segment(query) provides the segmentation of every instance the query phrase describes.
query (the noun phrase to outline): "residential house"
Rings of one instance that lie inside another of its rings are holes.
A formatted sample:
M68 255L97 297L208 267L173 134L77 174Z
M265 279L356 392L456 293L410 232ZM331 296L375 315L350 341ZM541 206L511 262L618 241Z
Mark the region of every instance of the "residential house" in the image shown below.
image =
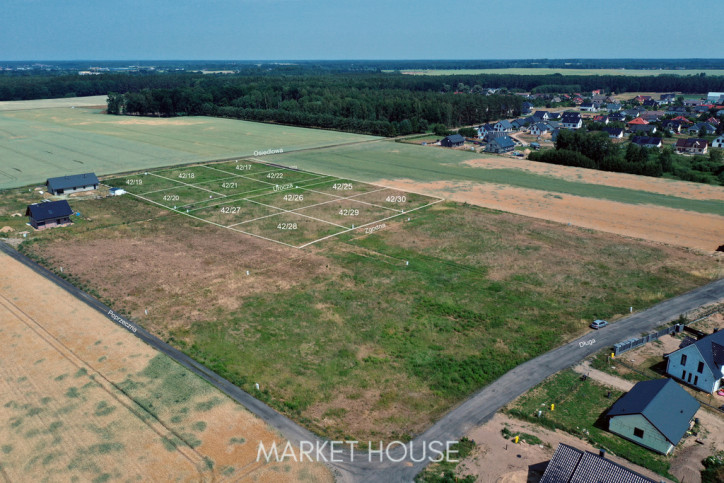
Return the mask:
M629 125L628 130L633 133L652 134L657 132L657 127L652 124L645 124L647 125L640 124L635 125Z
M667 130L673 134L679 133L681 132L682 124L680 121L670 120L666 120L661 123L663 124L662 125L663 129Z
M652 97L651 96L643 95L639 95L634 98L633 101L639 104L642 104L647 101L651 101L652 99Z
M700 105L692 108L692 112L698 114L706 113L710 110L710 106L706 105Z
M637 117L627 123L629 127L637 125L648 125L649 123L644 119L640 117Z
M650 123L659 121L661 117L665 115L665 111L649 111L642 113L640 117Z
M608 98L607 96L603 95L594 95L591 97L591 101L598 107L607 102Z
M638 136L634 136L631 138L631 142L640 146L648 148L660 148L663 144L661 138L654 137Z
M511 132L513 131L513 127L511 123L507 120L501 120L496 123L493 127L494 131L497 132Z
M549 112L548 115L548 120L551 121L560 120L562 116L563 115L559 112Z
M608 133L609 137L609 138L616 139L622 139L624 134L624 129L622 128L607 127L602 129L602 131Z
M705 336L694 342L666 355L667 362L666 373L676 379L680 380L705 392L714 393L722 387L721 382L724 372L724 330Z
M682 104L686 107L691 107L698 106L704 103L704 100L700 99L684 99Z
M531 123L531 119L530 121L529 118L520 118L512 121L511 120L511 124L514 130L519 130L526 127L527 126Z
M452 134L454 135L447 136L441 140L441 146L446 147L459 147L464 145L465 140L463 136L459 134Z
M689 119L685 117L680 115L680 116L675 117L671 120L682 122L680 123L686 124L690 124L693 122L689 120Z
M720 136L713 140L712 143L712 147L720 148L724 148L724 135L720 135Z
M71 223L70 216L74 213L66 200L45 202L29 205L26 210L26 214L29 218L29 224L34 228L40 230L57 226L62 226Z
M685 139L678 139L675 148L678 153L689 154L706 154L708 150L708 144L705 139L691 138Z
M676 116L685 114L688 112L686 108L682 106L673 106L668 109L667 108L666 114L669 115Z
M606 458L602 450L599 455L587 451L585 452L560 442L539 483L586 483L590 482L613 483L659 483L658 481L648 478Z
M617 103L608 103L607 106L608 111L611 112L616 112L620 111L622 107L621 104Z
M642 446L661 454L668 455L675 447L690 428L692 420L700 407L700 403L673 380L666 378L639 382L628 392L616 401L606 414L609 431Z
M515 143L512 138L506 135L492 139L486 147L485 151L499 154L508 152L512 151L515 147Z
M578 129L582 127L582 119L579 113L575 112L566 112L562 114L561 123L561 127L568 129Z
M68 194L76 192L88 191L97 189L99 185L99 181L97 177L94 173L85 173L83 174L75 175L51 178L48 178L46 182L47 191L53 195Z
M602 93L602 89L594 89L596 90L592 90L591 93L592 96L601 95Z
M590 112L597 112L597 109L595 105L591 102L585 102L580 105L580 109L581 111Z
M614 112L609 115L609 121L612 122L624 122L626 119L626 115L622 112L618 111L620 112Z
M714 117L709 117L705 122L709 123L715 126L717 126L719 125L721 121L718 119Z
M529 114L534 106L533 105L532 103L528 102L523 102L522 105L522 114Z
M551 140L554 144L557 140L558 134L560 132L560 128L555 128L553 132L551 134Z
M642 112L636 109L629 109L627 110L622 111L625 116L628 117L636 118L640 116L641 113Z
M598 115L593 117L593 121L598 123L609 124L609 116L603 115Z
M657 100L653 99L648 99L643 102L642 105L648 107L656 107L660 104L659 103Z
M689 134L697 135L703 129L706 135L711 135L716 133L716 127L708 123L702 122L693 125L687 130Z
M535 136L539 136L546 133L552 132L554 130L546 123L536 123L530 126L530 134Z
M489 124L484 124L478 127L477 129L478 133L478 137L481 139L485 139L488 132L494 132L494 128L493 125L488 123Z
M549 119L549 113L546 111L537 111L533 113L532 117L534 118L535 122L546 121Z
M562 98L558 96L554 96L551 100L552 103L558 103L562 102Z
M674 93L666 93L660 95L660 104L668 104L673 103L676 99L676 94Z

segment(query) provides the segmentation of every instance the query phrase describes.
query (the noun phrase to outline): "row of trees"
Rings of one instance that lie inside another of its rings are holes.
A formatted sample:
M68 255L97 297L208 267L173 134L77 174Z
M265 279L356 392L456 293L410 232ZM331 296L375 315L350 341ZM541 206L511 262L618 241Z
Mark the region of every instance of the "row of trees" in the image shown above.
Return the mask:
M668 147L659 151L645 148L632 143L622 145L613 143L607 133L561 130L558 135L554 149L530 153L529 159L554 164L657 177L666 174L673 177L689 181L724 184L724 168L719 150L713 149L708 157L702 156L689 157L677 155Z
M218 77L199 79L194 85L167 89L144 89L138 92L110 93L108 99L108 114L159 116L203 115L316 127L389 136L400 135L426 131L433 123L452 127L476 124L521 114L522 100L519 96L486 96L469 93L441 92L439 82L436 89L404 89L395 82L384 82L385 76L328 76L314 77L297 77L267 78L262 80Z

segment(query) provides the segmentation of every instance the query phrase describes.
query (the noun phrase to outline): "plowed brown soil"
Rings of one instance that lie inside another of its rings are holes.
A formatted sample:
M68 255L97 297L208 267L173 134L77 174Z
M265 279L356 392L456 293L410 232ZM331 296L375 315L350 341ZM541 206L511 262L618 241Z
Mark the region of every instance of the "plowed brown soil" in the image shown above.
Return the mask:
M484 183L470 183L447 181L423 183L409 179L379 180L382 185L445 198L452 200L523 215L631 237L712 252L724 243L724 217L650 205L636 205L564 194L556 194L543 191Z

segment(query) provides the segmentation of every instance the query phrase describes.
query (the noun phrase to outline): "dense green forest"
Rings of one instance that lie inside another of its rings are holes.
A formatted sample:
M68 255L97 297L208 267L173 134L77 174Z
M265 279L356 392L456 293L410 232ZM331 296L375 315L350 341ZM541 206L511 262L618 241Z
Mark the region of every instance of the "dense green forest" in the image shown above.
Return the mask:
M708 156L684 156L675 154L669 146L661 150L645 148L632 143L621 145L615 144L605 132L589 132L566 130L561 130L558 135L554 149L529 153L528 159L554 164L657 177L664 176L682 180L724 185L724 169L721 151L715 148L711 150Z
M155 116L204 115L314 127L389 136L427 131L431 125L462 126L518 115L523 101L519 96L484 96L467 91L456 93L438 83L383 75L341 75L247 78L209 77L196 80L189 85L168 89L150 89L122 94L109 93L108 110L109 114L123 114Z

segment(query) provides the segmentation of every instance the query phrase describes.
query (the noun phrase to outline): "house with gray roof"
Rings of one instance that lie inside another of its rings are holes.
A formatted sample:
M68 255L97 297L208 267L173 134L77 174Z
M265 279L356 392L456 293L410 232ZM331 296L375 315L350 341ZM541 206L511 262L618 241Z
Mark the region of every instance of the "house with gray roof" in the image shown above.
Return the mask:
M531 126L530 131L531 135L539 136L546 133L553 131L553 128L546 123L540 122L541 123L536 123Z
M566 444L560 443L553 457L548 464L539 483L588 483L592 482L601 483L659 483L655 480L652 480L610 460L605 458L603 453L597 455L589 451L584 452Z
M94 190L98 188L99 182L97 176L93 173L85 173L83 174L51 178L48 178L46 182L47 191L54 195L67 194L77 192Z
M631 138L631 142L640 146L648 148L660 148L663 144L661 138L654 137L640 136L634 136Z
M481 139L485 139L486 134L489 132L494 132L494 128L492 124L487 123L482 125L477 128L478 133L478 137Z
M606 415L609 431L656 452L666 455L670 453L690 428L690 424L701 405L697 400L671 379L658 379L638 383L627 393L620 398L609 410Z
M531 122L529 118L521 118L511 121L511 125L512 125L514 130L518 130L527 126L531 123Z
M608 103L607 106L608 111L611 112L617 112L621 110L621 104L617 103Z
M566 112L562 114L561 123L561 127L568 129L578 129L582 127L582 119L579 113L575 112Z
M609 121L612 122L624 122L626 119L626 115L623 113L619 111L620 112L612 112L609 116Z
M535 111L532 116L537 122L541 121L545 121L549 119L549 113L546 111L542 111L538 110L540 111Z
M629 125L628 130L633 133L640 133L651 134L656 133L657 129L656 125L650 124L640 124L636 125Z
M501 120L496 123L493 127L494 127L494 131L499 132L512 132L513 128L513 125L507 120Z
M666 373L672 377L708 393L716 392L722 387L721 382L724 375L724 330L715 332L669 354L665 355L667 362Z
M688 133L695 135L699 133L703 128L706 135L716 134L716 127L711 124L704 122L700 122L693 125L688 129Z
M465 140L463 136L459 134L454 134L445 137L441 141L441 146L446 147L459 147L464 145Z
M29 224L36 229L40 230L53 227L66 225L71 223L70 216L74 213L66 200L46 202L29 205L26 210L26 215L29 219Z
M607 133L609 137L609 138L616 139L622 139L624 134L624 128L606 127L602 129L602 131Z
M512 151L515 147L515 143L512 138L506 135L506 136L497 137L489 141L486 147L485 151L500 154Z

